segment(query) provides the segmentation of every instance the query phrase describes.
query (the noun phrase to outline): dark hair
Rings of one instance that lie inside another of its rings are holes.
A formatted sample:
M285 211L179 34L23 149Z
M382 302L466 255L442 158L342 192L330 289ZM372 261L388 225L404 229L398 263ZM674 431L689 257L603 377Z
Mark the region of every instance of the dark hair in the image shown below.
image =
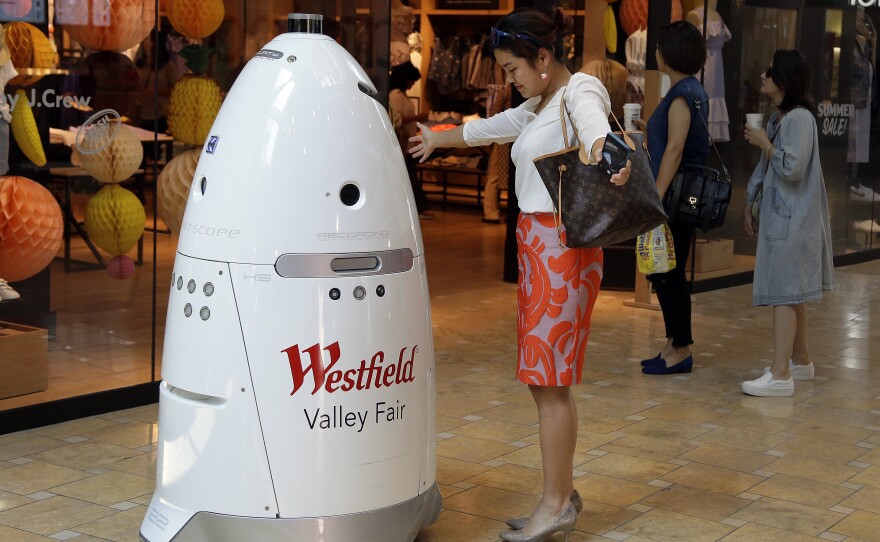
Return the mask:
M774 53L772 67L768 72L775 85L783 91L784 95L783 99L779 105L779 111L787 112L797 107L803 107L813 112L814 102L810 92L811 84L811 71L806 57L801 53L795 50L789 50L779 49Z
M514 37L503 37L494 48L511 52L514 56L527 59L532 65L537 60L539 49L544 48L560 61L563 57L563 37L571 33L574 20L561 9L557 7L552 16L535 8L519 8L500 19L496 24L495 28L511 33ZM535 40L515 38L516 34L528 36Z
M706 62L707 52L704 40L700 32L694 25L687 21L677 21L662 26L658 33L657 48L665 64L677 72L693 75L700 71Z
M390 89L396 89L406 91L411 84L417 81L422 77L419 71L410 61L406 61L392 68L390 76L389 85Z

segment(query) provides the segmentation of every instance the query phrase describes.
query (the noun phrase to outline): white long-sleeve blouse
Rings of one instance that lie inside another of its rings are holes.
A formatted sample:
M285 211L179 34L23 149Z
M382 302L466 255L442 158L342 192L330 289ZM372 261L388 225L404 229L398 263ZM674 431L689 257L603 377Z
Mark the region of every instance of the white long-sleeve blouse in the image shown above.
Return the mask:
M518 107L506 110L487 119L480 119L469 122L464 126L463 138L469 146L479 146L494 143L514 142L511 148L511 158L516 168L515 181L515 191L521 211L526 213L553 212L552 200L533 163L533 159L564 149L560 113L560 100L565 98L565 105L578 132L580 140L589 151L597 139L605 136L610 130L608 119L611 109L610 99L606 89L597 78L579 72L572 75L567 86L560 88L539 114L535 115L534 111L540 101L540 97L530 98ZM570 145L576 145L572 123L565 119Z

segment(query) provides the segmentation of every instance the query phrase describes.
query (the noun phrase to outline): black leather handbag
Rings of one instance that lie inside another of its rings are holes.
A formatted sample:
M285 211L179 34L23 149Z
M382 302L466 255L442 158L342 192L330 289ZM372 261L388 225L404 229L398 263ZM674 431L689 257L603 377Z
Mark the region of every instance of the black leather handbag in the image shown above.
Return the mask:
M700 113L701 103L691 96L698 115L706 127L712 145L719 158L723 173L713 168L701 165L682 165L668 188L663 200L664 208L669 218L669 222L701 229L705 232L710 229L720 227L724 223L731 195L731 184L729 174L703 117Z
M630 178L625 185L618 187L610 182L610 176L600 166L583 163L579 156L581 145L579 138L577 146L570 147L565 119L566 115L564 95L560 101L560 114L565 146L563 150L536 158L534 163L553 201L561 247L562 237L560 222L566 227L565 247L601 247L629 240L660 225L667 220L658 194L641 132L625 132L618 123L619 133L633 152L630 158L632 162Z

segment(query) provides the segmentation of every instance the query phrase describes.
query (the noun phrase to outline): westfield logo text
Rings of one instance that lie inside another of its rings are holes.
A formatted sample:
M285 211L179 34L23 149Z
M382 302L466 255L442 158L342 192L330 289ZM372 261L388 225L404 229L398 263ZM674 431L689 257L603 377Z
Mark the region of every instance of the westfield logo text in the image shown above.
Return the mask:
M304 386L307 376L311 376L314 384L311 394L313 395L323 388L328 394L338 391L347 392L354 389L361 390L386 387L414 381L413 365L418 346L413 346L409 355L409 359L405 361L407 346L401 349L396 363L390 362L386 365L384 351L379 351L371 357L369 363L364 359L360 361L359 367L346 370L333 369L342 357L338 341L322 348L319 343L301 350L298 344L281 351L287 356L293 382L293 389L290 395L294 395ZM330 359L324 365L324 352Z

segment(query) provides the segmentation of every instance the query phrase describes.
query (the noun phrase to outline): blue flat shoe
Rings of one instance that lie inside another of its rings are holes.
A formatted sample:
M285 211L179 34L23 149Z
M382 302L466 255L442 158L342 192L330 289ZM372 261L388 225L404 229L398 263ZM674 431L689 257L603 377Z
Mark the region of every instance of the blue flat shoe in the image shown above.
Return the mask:
M648 359L643 360L640 362L643 367L650 365L654 365L659 363L663 361L662 352L659 352L655 357Z
M667 366L664 360L662 364L656 364L646 365L642 370L643 374L656 375L664 375L682 373L691 373L693 365L693 356L689 356L680 362L668 367Z

